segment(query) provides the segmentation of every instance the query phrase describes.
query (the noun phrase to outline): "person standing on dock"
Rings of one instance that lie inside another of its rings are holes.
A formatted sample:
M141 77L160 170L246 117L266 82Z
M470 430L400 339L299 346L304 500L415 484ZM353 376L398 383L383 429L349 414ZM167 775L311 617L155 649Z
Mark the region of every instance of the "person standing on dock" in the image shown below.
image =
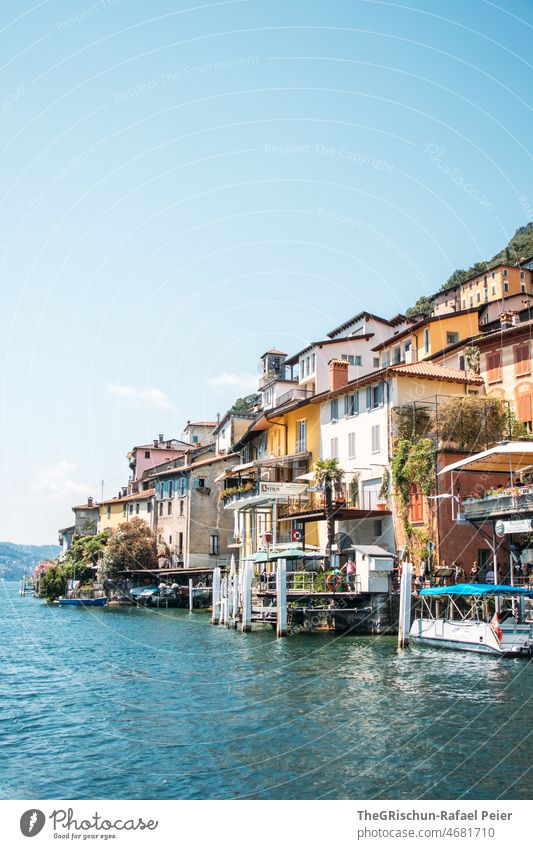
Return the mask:
M341 569L341 572L345 573L347 582L348 589L351 593L355 591L356 575L356 566L354 562L350 557Z

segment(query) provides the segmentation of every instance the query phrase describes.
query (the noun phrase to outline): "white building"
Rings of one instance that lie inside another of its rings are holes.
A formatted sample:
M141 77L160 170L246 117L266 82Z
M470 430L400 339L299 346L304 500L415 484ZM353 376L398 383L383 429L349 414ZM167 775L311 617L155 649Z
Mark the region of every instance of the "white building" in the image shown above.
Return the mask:
M383 497L382 484L384 473L389 477L392 448L392 409L411 402L434 399L436 395L462 395L473 388L483 391L483 380L478 376L427 362L392 366L378 370L355 381L346 381L348 369L346 362L334 360L330 363L330 390L312 400L320 404L321 438L321 458L337 457L345 475L346 516L349 509L354 510L354 519L345 518L337 523L338 532L349 536L354 544L378 544L390 551L394 551L394 528L390 498ZM362 518L359 511L364 511L368 514Z
M379 355L372 348L409 325L409 320L400 314L389 321L364 311L328 333L326 339L311 343L286 361L287 366L298 366L298 386L312 395L327 391L329 384L329 363L331 359L344 359L348 364L348 380L354 380L379 368Z

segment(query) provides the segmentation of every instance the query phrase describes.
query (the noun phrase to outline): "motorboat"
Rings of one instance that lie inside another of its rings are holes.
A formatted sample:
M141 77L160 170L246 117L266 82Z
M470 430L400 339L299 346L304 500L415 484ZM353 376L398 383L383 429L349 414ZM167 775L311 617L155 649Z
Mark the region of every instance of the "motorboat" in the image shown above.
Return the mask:
M60 606L98 607L102 607L107 605L108 601L107 597L103 596L102 597L92 598L77 598L61 597L57 600Z
M419 592L418 607L410 632L409 638L413 643L432 647L474 652L509 657L530 657L533 653L533 608L529 600L533 598L533 589L508 585L480 584L458 584L453 586L424 588Z

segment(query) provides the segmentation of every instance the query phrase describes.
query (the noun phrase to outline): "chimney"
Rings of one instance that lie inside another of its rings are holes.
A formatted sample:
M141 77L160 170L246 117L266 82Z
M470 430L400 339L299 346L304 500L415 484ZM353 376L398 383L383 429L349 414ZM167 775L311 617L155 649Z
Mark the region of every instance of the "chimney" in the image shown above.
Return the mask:
M94 507L93 506L93 499L92 497L88 497L87 500L87 506L90 508Z
M153 441L153 445L156 449L158 446L158 441L159 440L155 439Z
M164 441L164 434L159 434L159 442L161 445Z
M330 391L334 391L340 389L348 383L348 362L341 359L333 359L328 362L329 368L329 373Z
M501 329L506 329L511 327L516 324L516 313L510 310L509 311L503 312L499 315L500 321Z

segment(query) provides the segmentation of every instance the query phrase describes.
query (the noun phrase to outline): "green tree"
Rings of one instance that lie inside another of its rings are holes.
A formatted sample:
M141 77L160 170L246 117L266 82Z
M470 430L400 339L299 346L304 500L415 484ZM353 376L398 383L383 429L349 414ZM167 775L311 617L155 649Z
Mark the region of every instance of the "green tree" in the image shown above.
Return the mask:
M236 400L231 409L234 413L247 413L252 412L254 407L258 400L258 395L254 393L243 397Z
M91 565L96 566L98 561L103 554L111 532L107 529L95 535L86 535L74 538L71 548L68 553L68 559L72 562L81 565Z
M464 269L456 269L441 287L441 291L445 291L458 285L464 281L468 276L468 272Z
M40 595L45 597L49 601L56 599L65 592L66 586L66 578L63 571L60 566L52 566L40 577L39 588Z
M405 314L409 318L416 316L421 316L428 317L433 313L434 306L429 297L421 296L414 305L407 310Z
M331 553L335 537L335 513L334 494L335 490L339 488L344 478L345 471L340 467L338 458L335 457L330 459L318 460L314 465L315 476L318 484L323 487L324 491L325 509L327 528L327 559L329 564L331 560Z
M115 578L120 571L136 570L141 569L152 570L157 568L157 548L155 535L144 520L135 517L130 521L119 524L111 534L106 546L102 562L102 573L104 577Z

